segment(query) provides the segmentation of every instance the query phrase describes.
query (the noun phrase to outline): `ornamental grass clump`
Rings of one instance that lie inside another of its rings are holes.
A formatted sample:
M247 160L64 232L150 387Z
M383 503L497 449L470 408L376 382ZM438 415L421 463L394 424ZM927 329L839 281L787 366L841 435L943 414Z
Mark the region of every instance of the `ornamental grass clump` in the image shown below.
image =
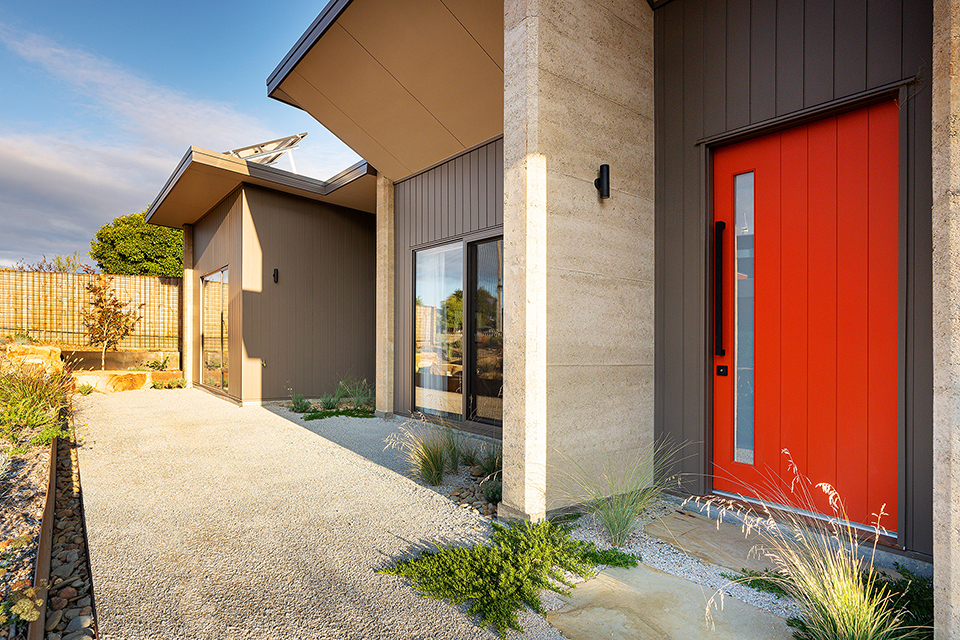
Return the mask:
M714 497L700 503L705 507L712 505L719 507L721 516L725 510L736 510L744 523L744 532L755 531L759 540L755 553L771 562L775 569L762 575L765 580L797 601L801 615L788 621L797 640L898 640L920 637L922 632L888 584L888 580L874 566L876 546L883 529L880 522L885 513L882 506L873 524L874 533L869 540L862 540L854 524L848 519L840 494L828 483L814 484L800 473L787 450L783 450L793 477L788 491L772 492L777 503L799 507L800 513L786 510L775 511L764 499L755 500L761 505L757 511L744 512L734 503ZM816 513L817 509L813 496L817 491L826 495L833 515L827 518L811 517L802 513Z
M561 453L566 464L563 472L566 498L573 503L584 513L592 515L605 531L613 547L623 546L629 536L640 527L640 513L670 488L679 488L679 476L668 472L683 447L666 445L662 443L647 448L632 457L614 456L605 457L598 467L589 466Z
M63 436L67 434L66 416L69 409L69 376L65 374L48 375L40 371L12 370L0 375L0 436L16 448L24 448L30 445L47 445L54 436Z
M385 449L395 449L399 451L411 474L435 486L442 483L447 462L445 441L442 429L432 424L414 421L410 421L401 425L398 432L391 434L384 440L386 444Z
M617 566L636 566L638 557L627 554L598 554L595 545L571 539L568 528L548 521L535 524L524 522L504 526L494 523L494 533L489 542L471 547L441 548L421 554L418 558L402 561L382 572L408 578L424 597L449 600L455 604L470 601L468 615L479 614L481 628L492 624L502 637L510 627L521 632L517 612L525 604L540 614L545 613L539 592L544 588L567 596L573 584L564 577L564 571L583 577L591 575L593 561L600 557Z

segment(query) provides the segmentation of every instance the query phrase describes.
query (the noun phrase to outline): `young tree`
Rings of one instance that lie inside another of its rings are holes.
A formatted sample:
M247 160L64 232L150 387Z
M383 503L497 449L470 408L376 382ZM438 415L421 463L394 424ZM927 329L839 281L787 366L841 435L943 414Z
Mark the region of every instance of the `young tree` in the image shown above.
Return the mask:
M128 310L129 302L121 302L110 287L111 278L100 276L88 283L85 288L91 295L90 309L83 312L83 322L91 344L95 346L102 346L101 359L101 368L105 370L105 352L108 347L116 348L120 341L132 332L136 324L143 317L138 313L143 306L142 303L133 310Z
M182 230L147 224L144 217L145 212L121 216L102 226L97 232L91 243L90 255L97 263L102 272L119 275L144 275L174 277L182 277Z

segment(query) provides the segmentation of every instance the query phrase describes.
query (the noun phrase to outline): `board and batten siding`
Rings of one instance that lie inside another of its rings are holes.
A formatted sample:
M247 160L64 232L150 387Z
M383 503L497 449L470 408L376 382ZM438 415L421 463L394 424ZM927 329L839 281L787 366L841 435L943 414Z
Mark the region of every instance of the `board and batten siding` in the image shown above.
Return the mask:
M333 393L342 379L375 381L375 217L371 214L250 185L243 186L245 209L243 228L243 354L243 400L251 401L283 399L296 392L310 398ZM273 281L274 268L278 270L278 282Z
M744 128L773 126L787 118L915 77L901 92L900 119L900 340L900 354L890 354L889 370L899 377L900 429L900 541L909 552L932 554L932 482L931 117L932 2L921 0L673 0L655 10L656 190L656 238L655 421L657 437L695 444L678 468L691 478L687 488L696 494L709 491L712 378L711 365L711 223L708 138Z
M192 364L194 371L194 380L201 380L203 355L201 340L202 288L201 277L225 267L229 267L228 320L228 346L230 375L227 395L236 400L242 399L242 381L239 375L239 356L242 344L241 327L242 302L240 293L242 289L241 264L241 234L244 206L241 187L227 196L194 225L194 274L195 280L193 292L194 326L193 353L197 356Z
M408 415L412 410L413 387L414 283L414 251L419 248L460 240L471 235L503 227L503 141L502 136L395 184L396 247L395 364L395 412Z

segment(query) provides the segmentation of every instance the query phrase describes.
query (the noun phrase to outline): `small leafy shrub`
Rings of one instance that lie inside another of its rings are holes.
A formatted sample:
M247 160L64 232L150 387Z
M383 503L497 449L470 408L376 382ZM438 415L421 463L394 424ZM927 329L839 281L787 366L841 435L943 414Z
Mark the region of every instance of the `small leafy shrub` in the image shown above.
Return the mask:
M516 612L525 604L538 613L545 613L539 593L541 589L548 589L564 595L569 593L562 588L574 586L564 577L563 570L587 578L592 572L586 553L597 550L592 545L571 539L567 528L548 522L533 524L522 522L507 527L494 523L494 533L489 542L471 547L439 548L437 552L427 552L414 559L403 561L382 572L405 577L426 597L441 599L446 597L456 604L470 600L468 615L479 614L481 628L492 624L498 633L504 637L508 628L521 630Z
M794 479L789 484L791 495L777 496L777 503L796 505L802 510L817 512L813 491L823 491L835 515L825 520L812 520L787 511L778 511L775 520L773 512L761 497L759 513L741 511L747 532L756 530L763 555L776 569L762 575L763 580L776 585L797 602L801 615L788 621L795 639L802 640L898 640L920 637L919 616L926 616L927 594L932 602L932 585L927 592L918 580L916 590L909 596L913 575L905 576L904 581L888 579L875 569L873 560L881 530L880 519L884 514L882 506L877 517L870 555L865 559L857 552L863 542L847 516L841 497L829 483L814 484L800 472L787 451L783 451ZM702 504L717 504L722 508L734 508L724 499L710 498ZM908 608L913 603L917 618ZM757 580L755 576L748 576L745 582ZM771 584L761 583L770 591Z
M446 463L446 446L442 430L433 424L411 421L400 426L399 432L391 434L384 440L386 444L385 449L397 449L406 463L411 474L435 486L442 484Z
M94 391L94 387L88 383L82 383L76 387L76 392L81 395L84 396L90 395ZM156 388L156 383L154 383L154 388Z
M301 394L294 393L290 395L291 403L291 411L298 413L308 413L313 409L312 404Z
M170 356L168 355L162 358L162 360L155 360L149 361L145 363L146 367L151 370L162 371L167 369L170 358Z
M480 485L483 493L487 501L491 503L500 503L502 496L502 484L500 480L487 479Z
M10 343L17 345L28 345L35 344L37 341L30 336L27 330L17 330L11 335L5 336L5 340Z
M606 565L612 567L620 567L627 568L637 566L642 557L638 554L633 554L622 551L619 549L598 549L594 545L590 544L588 549L583 553L584 561L594 566L601 565Z
M667 470L679 451L679 447L670 447L661 444L652 446L630 458L612 456L604 460L599 469L589 468L568 456L563 456L567 463L564 472L568 486L565 490L572 502L581 504L584 512L593 516L604 529L613 546L620 547L639 526L639 514L650 504L660 497L667 488L680 485L677 476L668 474Z
M181 377L175 379L163 381L155 381L151 384L153 389L177 389L186 387L186 379Z
M337 409L339 402L338 398L332 394L328 394L320 397L319 399L319 403L322 409L327 411L331 411Z
M13 621L24 624L32 622L38 619L43 601L39 594L47 586L43 584L33 587L28 580L23 580L12 584L10 592L0 608L0 625Z
M325 410L314 410L303 416L303 420L317 420L340 416L362 418L375 418L375 413L372 409L364 408L360 409L348 408L343 409Z

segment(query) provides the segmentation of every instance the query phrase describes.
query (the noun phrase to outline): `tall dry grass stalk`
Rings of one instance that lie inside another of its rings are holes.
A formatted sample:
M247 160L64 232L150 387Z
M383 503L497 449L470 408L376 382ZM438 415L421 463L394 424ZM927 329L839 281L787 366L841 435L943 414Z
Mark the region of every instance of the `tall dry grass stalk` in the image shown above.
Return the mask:
M669 470L683 447L660 442L644 449L634 456L610 455L603 458L599 468L586 465L566 454L560 454L565 462L563 492L566 498L578 506L579 511L593 516L605 530L613 547L623 546L629 536L639 528L639 517L642 511L670 488L679 488L679 476L670 474Z
M760 505L756 511L746 510L738 503L717 496L705 500L693 499L705 508L718 507L721 519L726 512L734 512L742 519L744 534L755 532L759 540L753 551L760 557L768 559L776 571L764 577L777 584L798 603L801 613L800 619L791 621L797 640L892 640L918 637L918 628L907 625L905 612L893 598L874 566L877 542L884 531L880 521L885 514L883 506L875 516L872 536L864 541L848 517L841 497L835 488L827 483L814 484L799 471L788 451L783 449L792 477L788 492L773 491L774 500L782 504L796 505L801 511L816 512L814 496L821 491L827 498L834 515L820 519L787 510L779 510L756 490L750 499ZM708 602L707 615L717 605L718 593Z
M416 421L408 421L401 425L398 432L390 434L384 441L386 445L384 449L395 449L399 451L411 474L435 486L442 483L447 460L447 448L448 442L441 427L428 423Z

